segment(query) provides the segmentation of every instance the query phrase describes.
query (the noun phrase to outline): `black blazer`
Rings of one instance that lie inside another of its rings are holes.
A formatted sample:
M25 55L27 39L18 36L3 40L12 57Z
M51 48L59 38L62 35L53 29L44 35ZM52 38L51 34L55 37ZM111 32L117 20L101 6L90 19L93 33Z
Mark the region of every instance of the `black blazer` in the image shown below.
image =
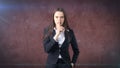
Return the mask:
M49 37L44 38L43 43L45 52L49 53L48 54L47 60L47 64L56 64L59 54L60 53L62 57L66 63L71 63L71 62L75 64L79 54L78 44L77 44L75 36L73 30L70 29L66 30L65 31L65 40L62 45L61 48L59 48L58 41L57 43L53 38L54 34L55 36L55 31L53 28L52 35L48 36ZM69 49L69 45L71 44L73 52L72 60L70 60ZM46 29L48 28L44 29L44 34L47 34L48 33L48 29ZM62 51L59 52L59 49Z

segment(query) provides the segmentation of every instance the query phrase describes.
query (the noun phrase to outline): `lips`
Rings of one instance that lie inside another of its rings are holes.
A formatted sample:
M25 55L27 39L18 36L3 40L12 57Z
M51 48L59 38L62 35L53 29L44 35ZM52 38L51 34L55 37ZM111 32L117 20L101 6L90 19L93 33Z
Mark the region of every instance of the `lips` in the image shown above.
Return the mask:
M62 22L57 22L57 24L62 25Z

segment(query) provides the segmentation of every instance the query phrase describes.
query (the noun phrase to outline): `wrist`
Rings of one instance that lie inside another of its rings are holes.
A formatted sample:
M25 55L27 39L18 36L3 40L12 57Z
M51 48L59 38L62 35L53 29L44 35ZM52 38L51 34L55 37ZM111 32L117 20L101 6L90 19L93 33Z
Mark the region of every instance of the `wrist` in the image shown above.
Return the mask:
M58 35L56 34L53 38L57 43L58 39L57 41L58 38Z
M74 63L71 63L71 66L74 67Z

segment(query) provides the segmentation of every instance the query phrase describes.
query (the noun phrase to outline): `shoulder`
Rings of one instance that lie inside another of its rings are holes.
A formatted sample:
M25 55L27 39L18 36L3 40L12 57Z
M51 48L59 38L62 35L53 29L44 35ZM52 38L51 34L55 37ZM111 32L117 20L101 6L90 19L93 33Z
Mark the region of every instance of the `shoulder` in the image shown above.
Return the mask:
M44 34L47 34L49 30L49 27L45 27L44 30Z
M67 28L67 32L72 33L74 33L73 29L69 28L68 30Z
M74 36L74 32L73 29L68 29L66 30L69 36L72 37Z
M50 32L53 32L54 29L50 26L48 26L44 28L44 34L46 34Z

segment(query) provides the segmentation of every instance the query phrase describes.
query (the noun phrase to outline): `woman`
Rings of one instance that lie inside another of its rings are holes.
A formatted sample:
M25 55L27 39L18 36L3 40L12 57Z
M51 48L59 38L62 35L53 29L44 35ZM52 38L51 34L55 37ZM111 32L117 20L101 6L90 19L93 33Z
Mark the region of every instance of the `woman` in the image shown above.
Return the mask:
M73 30L69 28L69 27L65 13L63 9L61 8L59 8L54 12L53 17L53 21L52 25L51 25L47 28L44 30L44 36L43 43L45 52L48 53L47 61L46 66L46 68L70 68L74 67L79 54L79 51L75 36ZM73 52L73 56L71 60L70 58L69 51L69 45L71 44Z

